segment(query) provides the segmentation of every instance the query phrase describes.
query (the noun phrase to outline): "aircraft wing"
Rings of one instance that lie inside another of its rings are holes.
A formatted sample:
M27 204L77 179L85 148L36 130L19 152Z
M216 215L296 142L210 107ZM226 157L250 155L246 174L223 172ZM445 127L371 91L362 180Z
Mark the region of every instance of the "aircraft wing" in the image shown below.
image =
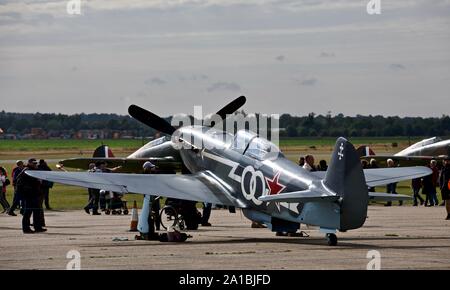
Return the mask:
M94 163L98 161L103 161L107 162L107 167L112 167L123 166L116 172L138 173L142 173L142 167L145 162L149 161L156 165L159 170L181 170L181 162L180 162L172 157L163 157L141 158L119 158L93 157L91 158L76 158L61 160L59 163L65 167L86 170L88 169L90 163Z
M206 171L195 174L188 174L184 175L174 174L133 174L111 173L68 172L34 171L26 171L27 174L33 177L58 183L83 187L101 189L109 191L124 193L129 193L148 194L166 197L218 204L230 206L245 207L243 203L233 197L222 180L218 179L213 173Z
M303 191L289 192L276 195L267 195L257 198L262 201L269 202L282 202L295 203L302 202L300 203L313 202L330 202L338 200L341 196L333 195L328 195L324 193L316 191L310 190L305 190Z
M405 180L409 180L420 177L428 175L432 173L431 169L421 166L414 167L406 167L384 168L364 169L364 173L367 185L367 186L371 187L384 185ZM314 175L322 179L325 177L326 171L318 171L316 172L310 172Z

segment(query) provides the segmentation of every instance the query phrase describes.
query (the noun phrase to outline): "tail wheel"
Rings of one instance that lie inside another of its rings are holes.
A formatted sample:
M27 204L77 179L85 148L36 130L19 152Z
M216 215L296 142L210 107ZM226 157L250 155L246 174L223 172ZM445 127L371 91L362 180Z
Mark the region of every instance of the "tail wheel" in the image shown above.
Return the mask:
M338 242L337 236L334 234L331 233L326 235L328 245L331 246L336 246L337 244L337 240Z

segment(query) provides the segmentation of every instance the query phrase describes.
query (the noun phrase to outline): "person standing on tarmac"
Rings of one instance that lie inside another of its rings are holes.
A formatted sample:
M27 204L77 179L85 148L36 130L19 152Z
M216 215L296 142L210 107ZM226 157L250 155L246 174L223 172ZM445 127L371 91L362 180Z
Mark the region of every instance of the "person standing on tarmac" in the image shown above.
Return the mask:
M151 204L151 211L155 213L155 219L150 227L154 226L155 229L159 231L160 229L160 224L161 224L159 216L160 208L160 204L159 200L160 199L155 196L151 196L150 198ZM158 173L155 165L148 161L143 165L144 173L145 174L156 174ZM149 225L150 223L150 218L149 220ZM151 214L150 217L151 219Z
M42 199L40 202L41 207L45 206L46 210L51 210L51 208L49 202L49 194L50 188L54 187L53 186L53 182L43 180L41 186L42 195ZM40 159L38 167L39 170L44 171L51 171L50 167L48 165L44 159Z
M19 160L17 161L16 162L16 166L13 170L11 174L12 178L12 184L14 189L13 202L8 212L8 215L15 216L17 215L13 212L21 206L21 198L18 192L16 187L17 179L18 176L22 171L24 167L23 161ZM23 212L21 209L21 213Z
M92 209L92 215L100 215L102 214L98 212L100 195L100 190L98 189L89 188L88 190L89 198L88 204L84 207L84 209L87 214L90 214L90 210ZM96 167L94 163L90 163L88 172L93 173L97 171Z
M153 218L151 213L154 209L154 204L158 203L159 206L159 200L156 200L156 202L152 202L156 199L153 196L146 194L144 197L143 205L140 217L138 223L138 229L140 233L140 239L151 240L159 240L159 235L155 231L155 222ZM152 162L146 161L143 166L143 174L154 174L156 171L156 167ZM159 216L159 209L156 214Z
M450 220L450 157L447 157L444 161L444 166L441 170L439 178L439 184L441 191L442 198L445 202L446 212L447 210L447 215L446 220Z
M390 183L386 185L386 189L387 193L393 194L397 194L396 187L397 189L397 182L393 182L395 183ZM392 168L397 166L393 160L393 159L388 159L387 162L387 167ZM390 201L389 201L383 206L392 206L392 202ZM401 199L399 202L399 206L401 206L403 205L403 201Z
M201 221L201 225L206 227L211 226L211 223L209 223L209 219L211 214L212 204L210 203L203 203L203 209Z
M2 167L0 165L0 204L1 204L3 208L3 212L1 213L9 212L10 208L10 206L6 198L6 187L9 183L9 179L8 181L7 176L6 170Z
M9 185L9 181L8 176L6 172L6 169L1 166L0 167L0 203L3 207L3 212L1 213L9 212L10 206L7 199L6 198L6 185L7 187Z
M43 228L41 217L41 214L39 210L39 201L41 181L37 179L26 174L26 171L31 170L37 170L37 162L35 158L30 158L27 165L19 174L17 178L17 192L21 195L23 203L24 210L22 222L22 232L28 234L42 232L48 231ZM32 214L33 218L34 232L30 227L30 220Z

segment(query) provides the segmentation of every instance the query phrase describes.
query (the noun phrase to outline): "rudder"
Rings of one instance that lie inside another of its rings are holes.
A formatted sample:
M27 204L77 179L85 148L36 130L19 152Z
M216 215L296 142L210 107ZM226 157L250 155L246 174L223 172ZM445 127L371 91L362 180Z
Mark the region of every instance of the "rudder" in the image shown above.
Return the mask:
M367 215L368 199L368 191L363 170L360 161L359 156L353 145L344 138L341 137L337 139L332 155L329 167L324 180L324 184L330 189L338 195L342 197L340 216L340 230L346 230L360 228L364 223Z

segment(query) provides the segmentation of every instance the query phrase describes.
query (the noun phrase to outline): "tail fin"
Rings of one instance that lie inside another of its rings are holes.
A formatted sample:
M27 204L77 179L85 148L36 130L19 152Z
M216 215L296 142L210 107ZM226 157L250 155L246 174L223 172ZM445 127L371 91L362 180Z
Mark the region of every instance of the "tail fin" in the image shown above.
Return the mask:
M110 149L109 146L106 145L102 145L98 147L94 150L93 157L108 158L114 157L114 155Z
M340 217L340 230L347 230L361 227L364 223L367 215L368 197L368 191L363 170L360 161L358 154L353 145L344 138L338 138L333 151L329 167L324 180L324 184L338 195L342 197Z
M361 145L363 146L359 146L356 151L357 151L359 157L374 156L376 155L374 151L368 146L366 145Z

